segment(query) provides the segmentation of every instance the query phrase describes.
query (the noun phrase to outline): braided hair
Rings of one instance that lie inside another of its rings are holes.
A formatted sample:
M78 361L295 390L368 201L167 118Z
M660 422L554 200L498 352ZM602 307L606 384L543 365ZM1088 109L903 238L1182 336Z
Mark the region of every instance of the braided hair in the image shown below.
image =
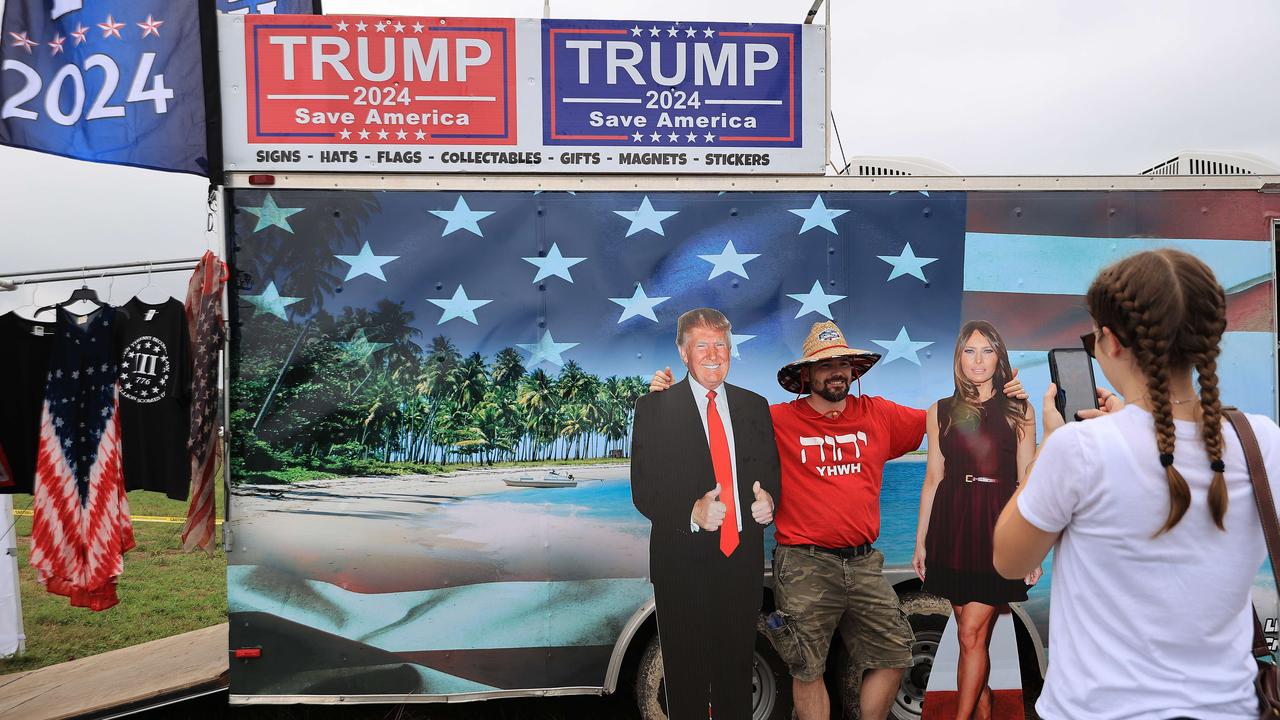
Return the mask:
M1175 527L1190 507L1191 497L1188 484L1173 464L1176 438L1169 388L1170 372L1194 368L1199 376L1201 416L1200 429L1213 475L1207 502L1214 523L1223 530L1228 501L1223 460L1222 416L1217 374L1217 360L1226 326L1226 295L1208 266L1190 254L1170 248L1140 253L1107 267L1095 278L1086 295L1089 312L1099 327L1109 327L1120 343L1131 350L1145 379L1155 422L1158 459L1164 469L1171 502L1166 520L1158 535Z

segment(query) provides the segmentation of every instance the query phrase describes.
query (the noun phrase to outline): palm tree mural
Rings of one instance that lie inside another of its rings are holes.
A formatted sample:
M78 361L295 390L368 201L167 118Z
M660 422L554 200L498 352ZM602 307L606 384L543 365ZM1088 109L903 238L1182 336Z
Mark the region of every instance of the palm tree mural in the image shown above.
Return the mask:
M243 343L237 363L238 379L232 384L235 461L241 472L294 467L348 474L375 473L366 463L400 464L524 462L605 457L613 450L627 452L634 401L648 389L640 377L598 378L570 360L554 376L542 368L526 369L522 356L512 348L503 348L490 360L477 351L465 355L451 339L440 334L421 344L413 313L401 304L383 300L371 309L346 307L336 318L320 310L306 321L310 330L299 342L297 325L268 314L246 319L253 342ZM252 425L278 375L278 386L259 428Z

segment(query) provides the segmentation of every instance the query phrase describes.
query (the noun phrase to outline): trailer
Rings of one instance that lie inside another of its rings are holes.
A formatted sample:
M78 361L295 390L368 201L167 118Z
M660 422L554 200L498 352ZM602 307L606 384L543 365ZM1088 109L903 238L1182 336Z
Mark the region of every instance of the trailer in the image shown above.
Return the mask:
M1229 324L1220 365L1224 397L1248 411L1276 415L1275 242L1280 220L1280 177L755 177L391 175L275 172L228 176L226 241L237 273L232 363L232 471L227 533L232 703L458 702L502 697L635 692L644 718L663 717L660 667L646 552L647 522L631 507L626 462L610 461L610 449L626 449L630 405L653 371L675 363L674 320L684 309L714 303L735 322L732 381L783 402L773 374L795 355L811 321L832 316L857 346L884 350L886 360L863 379L862 390L919 408L951 392L951 347L962 321L983 317L999 328L1033 398L1047 385L1046 350L1071 345L1090 327L1080 296L1099 267L1135 251L1168 246L1190 250L1209 263L1228 292ZM893 717L917 717L949 606L923 593L909 566L924 463L908 457L885 468L880 549L916 634L916 668L905 677ZM1032 702L1045 669L1052 566L1026 602L1013 605L1023 691ZM757 645L755 718L789 717L789 676L763 634ZM519 488L503 482L556 467L579 478L575 488ZM856 684L845 649L835 642L828 683L845 701ZM1275 596L1262 570L1255 595L1263 617L1276 617ZM269 212L288 215L289 229L261 226ZM761 615L773 609L767 587ZM326 288L305 296L306 283Z

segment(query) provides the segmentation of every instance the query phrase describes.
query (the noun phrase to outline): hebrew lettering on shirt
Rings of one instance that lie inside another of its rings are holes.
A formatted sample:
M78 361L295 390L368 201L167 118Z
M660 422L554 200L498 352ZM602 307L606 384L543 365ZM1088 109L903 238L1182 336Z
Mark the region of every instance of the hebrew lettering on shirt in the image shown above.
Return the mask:
M825 441L823 437L810 437L800 436L799 441L801 446L800 459L803 465L807 460L805 446L817 446L820 451L820 460L824 462L826 459L824 445Z

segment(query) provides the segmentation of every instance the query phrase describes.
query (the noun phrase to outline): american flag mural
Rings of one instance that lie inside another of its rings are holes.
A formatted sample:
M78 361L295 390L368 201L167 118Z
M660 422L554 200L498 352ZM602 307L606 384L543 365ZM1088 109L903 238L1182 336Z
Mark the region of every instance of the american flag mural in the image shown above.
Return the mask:
M631 508L626 461L630 404L658 368L684 374L674 341L677 316L700 305L720 308L733 323L731 381L777 402L793 399L776 384L777 368L796 359L812 322L834 319L852 344L884 356L861 381L861 391L922 408L953 391L952 352L960 325L968 319L988 319L1001 331L1027 389L1037 401L1048 382L1047 349L1074 346L1089 326L1082 295L1099 268L1131 252L1163 246L1186 248L1208 262L1229 293L1231 319L1220 364L1223 397L1249 411L1275 415L1271 219L1280 216L1280 197L1250 192L381 192L234 190L229 232L236 275L233 321L231 550L228 571L232 647L262 645L262 659L232 662L232 695L396 693L442 695L553 687L600 687L623 626L652 596L646 576L648 523ZM904 461L886 468L880 546L891 566L910 563L924 463ZM609 460L611 454L624 459L577 469L578 487L535 489L504 484L569 458ZM1023 606L1045 631L1051 571ZM441 476L444 462L469 466Z
M34 497L31 563L50 592L69 597L72 605L100 611L117 604L116 581L123 570L123 553L135 546L122 473L117 381L119 370L113 326L116 311L108 306L80 319L59 309L56 344L51 358L42 413Z

